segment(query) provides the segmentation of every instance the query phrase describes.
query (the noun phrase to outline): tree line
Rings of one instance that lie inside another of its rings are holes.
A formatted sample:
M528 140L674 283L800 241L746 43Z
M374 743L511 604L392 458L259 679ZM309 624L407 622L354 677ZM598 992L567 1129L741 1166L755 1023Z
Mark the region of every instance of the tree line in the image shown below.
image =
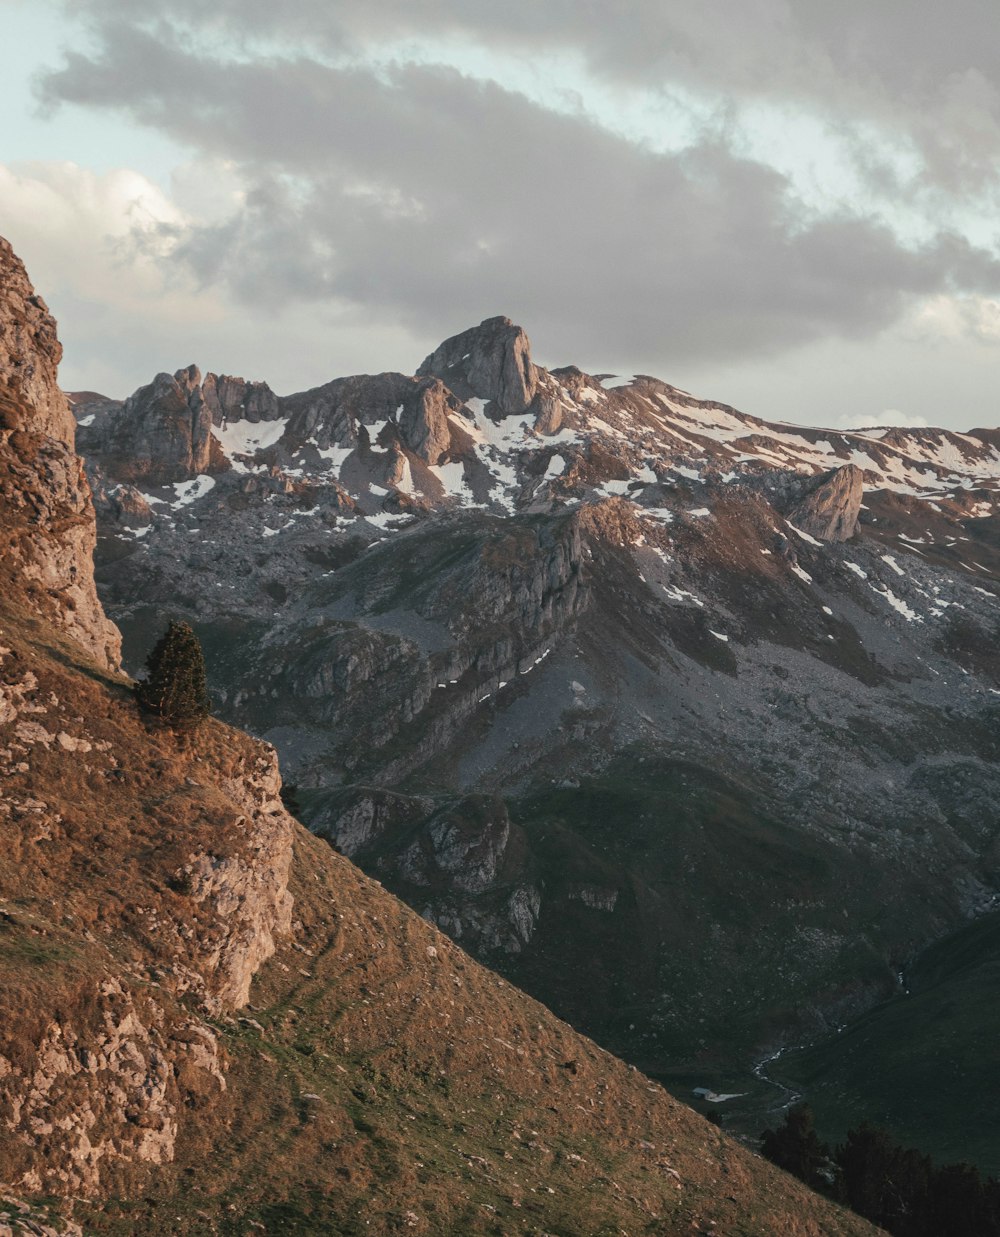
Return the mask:
M806 1104L789 1109L781 1126L761 1133L761 1150L769 1160L897 1237L1000 1237L1000 1180L982 1176L976 1166L961 1162L937 1168L928 1156L895 1143L888 1132L866 1121L847 1132L844 1143L833 1148L817 1136L812 1111Z

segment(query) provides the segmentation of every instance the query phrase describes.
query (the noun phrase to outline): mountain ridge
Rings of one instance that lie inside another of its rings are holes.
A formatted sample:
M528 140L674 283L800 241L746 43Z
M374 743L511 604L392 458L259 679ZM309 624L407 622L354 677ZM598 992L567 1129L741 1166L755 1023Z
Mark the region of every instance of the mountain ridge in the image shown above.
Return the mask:
M994 430L834 430L769 423L646 376L615 378L533 365L525 333L506 319L488 319L435 349L416 375L352 376L278 400L269 420L228 419L212 429L226 458L219 471L157 485L121 481L98 414L80 433L98 500L100 590L124 632L127 663L134 666L167 614L184 616L201 634L222 714L276 744L306 822L475 953L614 1051L662 1078L765 1098L753 1068L782 1045L825 1036L899 990L898 974L926 946L998 905L996 735L1000 438ZM524 380L511 413L498 403L508 357Z

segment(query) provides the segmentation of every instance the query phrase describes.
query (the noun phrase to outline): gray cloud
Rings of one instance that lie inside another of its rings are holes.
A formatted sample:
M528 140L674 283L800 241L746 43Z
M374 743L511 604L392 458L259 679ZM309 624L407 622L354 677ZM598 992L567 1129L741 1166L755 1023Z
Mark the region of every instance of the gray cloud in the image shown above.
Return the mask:
M594 73L651 89L678 84L738 99L763 98L797 107L815 107L834 124L885 123L923 154L925 181L953 191L994 181L1000 142L1000 26L991 7L980 0L880 0L846 0L833 6L826 0L706 0L696 5L677 0L546 0L509 0L501 6L490 0L351 0L301 0L281 6L261 0L215 0L208 19L199 0L172 0L168 10L175 20L203 30L207 26L249 46L259 40L300 41L327 55L359 54L395 39L457 36L522 51L579 52ZM138 20L163 32L165 6L152 0L74 0L73 11L89 13L108 30Z
M247 189L245 206L224 223L160 228L176 241L173 256L209 284L227 284L249 304L337 298L433 341L497 311L541 326L555 361L599 356L649 366L774 353L833 334L856 338L890 326L914 297L955 289L989 292L1000 288L1000 264L956 235L943 234L917 252L905 249L883 223L858 216L807 217L778 173L708 139L680 155L655 154L578 116L556 115L511 92L440 67L401 65L379 70L318 57L391 34L462 31L528 46L577 44L603 72L650 80L667 72L705 84L727 72L746 91L826 89L849 69L852 105L895 81L861 37L885 19L852 4L853 38L815 11L762 0L722 13L717 0L703 6L634 3L612 21L606 3L438 3L389 0L377 9L347 0L334 5L307 0L283 8L247 0L218 0L206 25L194 0L163 2L92 0L96 50L72 53L43 83L44 100L119 108L198 152L235 161ZM244 37L240 58L219 58L205 40L226 23ZM933 91L931 48L926 57L898 73L919 90ZM308 35L314 55L287 45ZM277 40L251 48L249 38Z

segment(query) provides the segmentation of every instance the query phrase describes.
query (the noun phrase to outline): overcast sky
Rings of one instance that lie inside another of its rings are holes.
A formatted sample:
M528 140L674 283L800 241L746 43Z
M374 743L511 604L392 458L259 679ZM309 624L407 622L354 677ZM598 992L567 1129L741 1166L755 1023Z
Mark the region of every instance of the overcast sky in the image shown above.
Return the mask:
M0 90L0 224L59 319L65 349L62 385L124 395L158 371L188 364L267 380L282 394L352 372L413 369L443 337L500 312L526 327L539 363L618 373L644 372L769 418L827 424L943 424L958 428L1000 424L1000 24L988 0L840 0L504 0L120 0L0 0L6 55Z

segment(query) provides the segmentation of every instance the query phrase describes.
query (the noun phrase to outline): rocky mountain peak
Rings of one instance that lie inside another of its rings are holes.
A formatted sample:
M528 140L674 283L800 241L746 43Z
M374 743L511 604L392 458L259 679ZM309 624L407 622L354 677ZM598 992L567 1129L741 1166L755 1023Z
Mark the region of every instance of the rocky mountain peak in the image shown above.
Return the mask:
M110 414L107 424L101 428L102 449L110 451L127 462L128 481L144 480L154 484L166 484L210 471L212 464L212 410L204 397L201 371L193 363L171 375L165 372L157 374L151 382L138 390Z
M207 373L202 384L202 396L211 413L213 425L217 427L244 420L253 423L275 420L280 416L279 400L266 382L248 381L240 377Z
M524 411L531 404L538 386L538 375L530 355L530 342L524 330L504 316L484 320L478 327L468 329L444 341L418 368L417 375L439 377L463 400L473 397L494 402L501 412L508 415Z
M74 422L66 398L58 387L56 375L63 351L56 332L56 324L45 303L35 292L24 266L7 241L0 236L0 384L6 385L32 409L31 428L73 447Z

